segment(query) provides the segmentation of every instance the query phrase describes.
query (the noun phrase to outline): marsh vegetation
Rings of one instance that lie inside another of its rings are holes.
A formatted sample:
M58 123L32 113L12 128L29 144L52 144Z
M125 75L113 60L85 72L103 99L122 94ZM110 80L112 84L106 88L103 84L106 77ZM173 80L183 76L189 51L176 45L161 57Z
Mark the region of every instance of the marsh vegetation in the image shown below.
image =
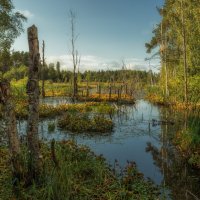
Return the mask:
M152 40L145 44L148 53L152 54L145 60L150 62L158 55L160 62L160 71L130 70L123 59L119 70L79 71L81 60L77 49L76 16L71 9L69 13L70 25L70 41L73 72L61 68L61 62L47 64L45 56L46 49L46 42L42 41L42 51L41 56L37 27L33 25L27 29L29 52L11 51L11 47L15 39L21 34L26 17L15 10L12 0L2 0L0 4L0 107L0 199L5 200L15 199L50 200L96 199L123 200L136 199L140 200L167 199L200 199L200 106L199 37L200 33L199 20L199 1L185 0L170 1L165 0L163 7L157 9L161 17L160 22L154 27Z

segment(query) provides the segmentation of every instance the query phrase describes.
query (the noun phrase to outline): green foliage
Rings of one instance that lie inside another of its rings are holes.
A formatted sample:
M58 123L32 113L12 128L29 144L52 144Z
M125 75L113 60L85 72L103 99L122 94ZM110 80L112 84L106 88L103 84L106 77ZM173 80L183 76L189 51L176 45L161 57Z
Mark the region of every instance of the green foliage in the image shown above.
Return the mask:
M48 132L53 132L54 131L56 126L55 123L56 122L49 122L48 125Z
M39 184L34 183L33 185L26 187L23 181L22 181L19 187L19 193L17 199L48 200L58 199L61 200L71 199L76 200L84 200L91 199L98 200L102 199L109 200L126 200L137 199L139 200L158 199L158 190L152 183L145 180L142 174L138 172L136 166L133 162L129 163L121 176L113 172L108 166L102 156L97 156L86 147L84 146L77 146L73 141L68 141L66 142L56 143L54 150L55 154L54 161L49 145L41 144L41 148L43 156L43 161L42 176ZM0 199L8 200L16 198L16 194L12 193L11 173L9 173L10 170L7 164L9 158L7 150L0 148L0 153L1 157L0 162L0 168L3 173L0 173ZM23 158L26 163L26 155ZM27 150L23 149L25 155ZM57 160L57 164L55 166L55 159ZM24 175L28 172L25 170Z
M17 79L15 80L24 79L26 76L27 78L28 68L25 66L19 66L21 67L16 68L18 67L13 67L8 71L3 74L3 78L7 79L8 80Z
M189 160L188 159L189 164L190 164L199 168L200 168L200 154L194 153L196 154L192 154Z
M200 17L199 13L200 11L199 1L187 0L165 0L163 7L158 9L159 13L161 16L161 22L157 25L153 31L153 36L150 42L145 45L148 53L154 53L154 48L156 51L159 47L159 51L155 55L159 54L161 59L161 70L160 75L159 86L162 91L162 96L168 96L168 100L172 102L181 102L185 101L185 86L187 85L188 89L187 97L189 102L197 103L200 99L200 87L199 83L200 71L200 58L199 54L200 50L199 48L200 44L199 36L200 34L200 27L199 23ZM166 84L170 93L168 94L166 93ZM185 72L184 66L184 62L186 63L187 67ZM186 47L184 51L184 42L186 42ZM187 76L188 84L185 80Z
M15 80L17 79L12 79L11 82L10 81L12 91L13 99L18 102L19 101L21 101L22 104L24 101L25 100L27 100L26 87L27 82L28 78L26 77L17 81ZM20 105L20 102L19 103Z
M100 114L106 114L112 116L115 112L116 111L114 107L110 105L105 103L101 103L101 104L98 105L100 106L94 106L94 112L96 112Z
M15 38L18 37L23 30L23 28L22 24L26 19L21 13L17 12L14 11L14 6L11 0L1 0L0 3L0 20L1 18L0 25L0 53L2 50L9 49L10 49L11 45L14 41Z
M200 127L199 125L199 121L196 123L194 123L194 121L189 120L188 127L189 125L188 129L177 133L174 139L175 143L179 148L183 154L187 157L189 164L190 164L198 168L200 168L200 136L199 131Z

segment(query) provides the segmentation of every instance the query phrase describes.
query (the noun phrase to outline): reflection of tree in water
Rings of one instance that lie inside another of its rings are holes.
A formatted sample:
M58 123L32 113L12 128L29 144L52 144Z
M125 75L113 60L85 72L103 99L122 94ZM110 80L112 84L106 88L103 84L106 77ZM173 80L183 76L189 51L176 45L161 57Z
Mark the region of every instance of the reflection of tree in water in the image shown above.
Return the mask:
M176 120L185 119L180 122L182 123L177 123L173 126L168 124L161 125L161 134L159 139L161 144L159 148L150 143L147 143L146 151L151 153L155 164L160 170L163 176L162 186L170 189L172 199L178 200L182 200L186 199L187 200L200 199L200 172L192 170L188 165L186 160L177 153L170 140L170 134L182 129L187 127L187 122L188 116L183 114L183 119L176 113L170 113L165 109L161 111L161 120L168 120L173 117L173 120L178 121ZM174 111L169 111L172 112Z

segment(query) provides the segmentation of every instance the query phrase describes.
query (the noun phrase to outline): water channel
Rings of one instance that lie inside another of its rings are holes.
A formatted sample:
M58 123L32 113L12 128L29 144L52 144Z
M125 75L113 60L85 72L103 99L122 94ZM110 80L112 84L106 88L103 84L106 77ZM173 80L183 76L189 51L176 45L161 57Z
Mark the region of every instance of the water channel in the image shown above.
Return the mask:
M196 197L200 198L200 175L199 171L192 169L188 165L186 161L179 154L173 144L172 139L174 134L181 130L186 122L183 114L161 107L156 106L144 100L138 100L135 105L121 106L119 112L113 118L115 125L114 132L101 135L75 134L55 128L55 130L49 133L48 128L49 123L57 123L57 119L49 119L41 121L39 127L40 137L44 140L48 141L54 138L56 141L71 139L76 140L78 144L88 145L97 155L103 154L103 155L107 160L107 162L113 166L116 160L119 162L120 166L124 167L128 161L135 161L139 170L144 174L145 178L150 178L152 181L161 186L161 190L163 199L185 200L183 199L192 200L196 198L191 194L195 194ZM42 103L54 105L71 102L65 98L45 98ZM17 125L21 134L25 134L26 130L26 121L22 121Z

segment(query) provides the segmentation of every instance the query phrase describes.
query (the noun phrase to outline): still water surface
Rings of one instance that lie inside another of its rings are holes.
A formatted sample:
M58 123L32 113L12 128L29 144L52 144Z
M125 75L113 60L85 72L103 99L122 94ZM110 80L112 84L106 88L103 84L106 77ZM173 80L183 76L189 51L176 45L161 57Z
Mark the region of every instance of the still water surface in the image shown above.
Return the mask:
M53 122L57 123L57 119L49 119L40 122L39 130L41 138L48 141L54 138L58 141L62 140L71 139L76 140L78 144L83 144L88 146L97 154L103 154L109 164L114 165L116 158L122 167L124 167L128 161L136 161L139 170L143 173L146 178L149 178L162 187L161 191L163 199L171 199L180 200L184 199L191 200L196 198L192 194L199 198L200 198L200 173L191 169L176 150L172 143L172 136L183 127L185 122L183 116L179 113L165 108L161 108L143 100L138 100L135 106L121 106L119 112L113 118L115 125L114 132L101 135L78 134L74 135L69 132L60 130L56 126L55 130L50 133L48 131L48 124ZM46 98L40 102L54 105L61 104L70 102L69 99L63 98ZM18 124L19 131L23 134L26 132L26 122L24 121Z

